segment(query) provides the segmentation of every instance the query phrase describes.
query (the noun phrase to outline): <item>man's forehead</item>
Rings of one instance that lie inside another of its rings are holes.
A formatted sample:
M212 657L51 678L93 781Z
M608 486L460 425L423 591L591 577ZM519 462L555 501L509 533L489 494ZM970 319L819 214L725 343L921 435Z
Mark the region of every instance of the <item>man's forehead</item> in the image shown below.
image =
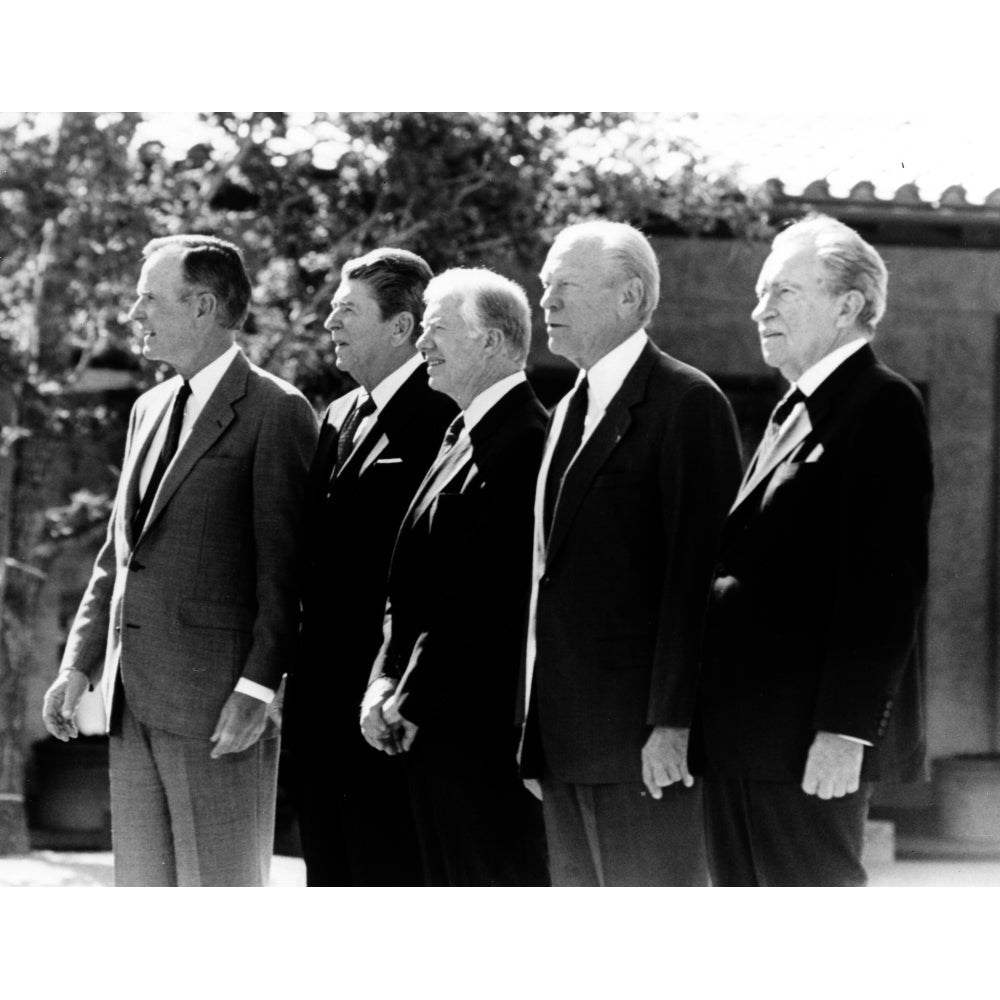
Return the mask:
M182 276L181 270L182 262L180 254L167 248L156 252L145 261L140 272L139 285L144 287L151 285L171 285L177 282Z
M760 273L759 283L773 281L780 277L794 277L802 280L813 276L820 264L816 249L811 243L801 241L782 246L772 251L765 261Z
M452 319L459 313L462 300L462 296L454 292L450 292L445 294L433 295L426 301L423 323L426 327L429 323L437 323Z
M366 283L359 279L343 278L331 301L338 302L343 302L348 299L357 300L372 298L372 295Z
M541 273L545 275L578 271L591 271L600 265L603 261L602 247L596 240L575 239L556 242L549 251Z

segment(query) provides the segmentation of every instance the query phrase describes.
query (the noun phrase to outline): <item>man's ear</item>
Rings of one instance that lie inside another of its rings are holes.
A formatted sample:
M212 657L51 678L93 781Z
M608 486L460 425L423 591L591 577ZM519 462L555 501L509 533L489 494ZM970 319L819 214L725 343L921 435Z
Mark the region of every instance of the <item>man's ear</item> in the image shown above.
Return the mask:
M490 354L494 354L503 349L504 344L504 340L501 332L498 328L486 327L483 333L482 340L485 353Z
M626 280L621 287L620 296L619 300L625 312L639 313L643 300L643 287L641 279L635 276Z
M218 309L218 299L214 293L206 290L198 293L196 297L196 318L211 318L217 315Z
M842 294L841 302L837 317L837 326L849 328L857 324L859 317L865 306L865 299L862 293L854 288Z
M412 314L408 310L400 313L394 318L392 327L390 333L390 340L393 346L402 346L410 341L411 336L415 326L415 320Z

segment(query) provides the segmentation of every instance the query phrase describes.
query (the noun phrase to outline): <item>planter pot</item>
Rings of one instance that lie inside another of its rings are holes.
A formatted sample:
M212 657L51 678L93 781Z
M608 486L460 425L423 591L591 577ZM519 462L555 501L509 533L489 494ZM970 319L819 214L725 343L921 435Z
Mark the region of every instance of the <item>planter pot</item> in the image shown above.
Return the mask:
M933 764L933 779L939 834L946 839L970 843L1000 845L1000 754L984 754L959 755L935 760Z
M29 821L33 829L68 835L110 835L110 794L108 768L108 742L105 737L82 736L65 744L51 737L33 744L34 779L28 801Z

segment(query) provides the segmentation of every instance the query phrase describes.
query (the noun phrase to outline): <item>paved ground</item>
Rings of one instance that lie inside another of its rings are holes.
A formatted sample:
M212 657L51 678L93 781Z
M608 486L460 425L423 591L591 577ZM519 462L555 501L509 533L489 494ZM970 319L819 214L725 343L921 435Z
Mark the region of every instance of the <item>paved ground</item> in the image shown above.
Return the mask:
M36 851L27 856L0 858L0 887L25 886L111 886L113 882L112 855L107 852L82 852ZM995 859L955 858L956 859L906 860L869 865L871 886L939 886L977 886L1000 887L1000 860ZM275 857L272 867L271 887L302 887L305 883L303 862L298 858Z
M113 863L111 852L86 852L34 851L30 855L0 858L0 887L21 886L113 886ZM292 887L305 885L305 871L301 858L275 857L272 862L271 887Z

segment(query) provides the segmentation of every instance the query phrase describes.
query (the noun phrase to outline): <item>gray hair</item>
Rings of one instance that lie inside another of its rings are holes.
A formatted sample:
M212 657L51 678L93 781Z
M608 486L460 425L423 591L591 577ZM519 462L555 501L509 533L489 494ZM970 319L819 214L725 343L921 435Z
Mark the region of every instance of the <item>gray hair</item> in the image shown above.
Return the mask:
M776 249L785 244L802 241L813 246L826 274L828 290L835 295L857 290L864 298L864 305L858 316L858 324L871 334L884 314L886 306L888 275L886 267L879 253L850 227L831 217L820 214L811 214L778 234L772 242L772 248Z
M248 314L251 297L251 285L246 269L242 251L234 244L212 236L196 234L181 234L151 240L143 247L142 258L147 261L158 252L176 249L181 259L181 273L186 284L192 287L203 286L214 294L218 303L218 318L221 326L232 329L241 328Z
M568 226L558 234L553 244L553 248L563 243L594 242L599 245L618 278L625 280L639 278L642 290L642 300L640 304L640 325L646 326L658 305L660 292L660 278L659 265L655 252L644 234L630 224L603 220L593 220Z
M457 296L461 298L460 314L470 327L481 334L487 329L494 328L500 331L511 360L523 368L527 359L531 335L531 311L525 291L518 283L485 268L451 268L430 280L424 293L424 302L429 303L432 297L443 297Z

